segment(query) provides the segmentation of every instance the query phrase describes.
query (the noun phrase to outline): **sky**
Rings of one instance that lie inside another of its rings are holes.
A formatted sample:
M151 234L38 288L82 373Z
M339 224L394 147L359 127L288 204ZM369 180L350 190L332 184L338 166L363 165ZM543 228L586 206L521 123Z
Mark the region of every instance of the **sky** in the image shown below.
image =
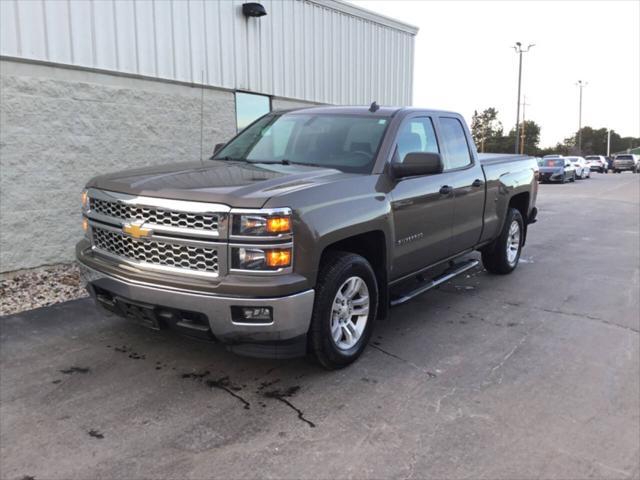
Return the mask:
M578 131L579 90L576 84L578 80L584 80L582 126L611 128L622 136L640 137L640 0L544 1L420 0L351 0L356 5L419 27L415 45L413 106L459 111L470 123L474 110L496 107L506 132L516 124L518 57L512 47L519 40L523 45L536 44L523 57L522 91L526 98L526 118L536 121L541 127L541 147L551 146Z

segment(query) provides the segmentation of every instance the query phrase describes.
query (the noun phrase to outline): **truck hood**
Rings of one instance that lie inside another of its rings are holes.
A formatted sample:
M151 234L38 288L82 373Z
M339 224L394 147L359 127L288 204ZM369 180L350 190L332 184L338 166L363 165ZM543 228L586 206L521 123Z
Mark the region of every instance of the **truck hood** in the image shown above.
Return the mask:
M359 175L345 173L335 169L297 165L265 164L252 164L244 162L205 160L207 161L163 165L123 171L94 177L86 186L116 192L152 197L226 204L233 207L252 208L261 208L270 198L298 190Z

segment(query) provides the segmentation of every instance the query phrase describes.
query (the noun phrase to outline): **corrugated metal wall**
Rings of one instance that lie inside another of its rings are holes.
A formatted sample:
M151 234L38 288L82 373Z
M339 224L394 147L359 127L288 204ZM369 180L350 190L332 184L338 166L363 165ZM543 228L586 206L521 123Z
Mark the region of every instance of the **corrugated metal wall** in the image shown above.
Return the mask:
M348 104L366 104L373 100L389 105L407 105L411 103L415 29L384 18L358 11L357 7L330 0L261 0L268 13L267 17L246 19L241 12L242 0L0 0L0 55L95 68L181 81L199 83L204 74L204 84L323 103Z

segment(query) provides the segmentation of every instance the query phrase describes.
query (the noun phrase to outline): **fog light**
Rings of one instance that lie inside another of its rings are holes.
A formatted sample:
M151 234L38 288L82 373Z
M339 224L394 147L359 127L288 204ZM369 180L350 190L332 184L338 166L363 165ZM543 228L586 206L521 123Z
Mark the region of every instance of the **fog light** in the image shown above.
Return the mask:
M269 324L273 322L272 307L234 306L231 307L232 317L232 321L236 323L252 323Z

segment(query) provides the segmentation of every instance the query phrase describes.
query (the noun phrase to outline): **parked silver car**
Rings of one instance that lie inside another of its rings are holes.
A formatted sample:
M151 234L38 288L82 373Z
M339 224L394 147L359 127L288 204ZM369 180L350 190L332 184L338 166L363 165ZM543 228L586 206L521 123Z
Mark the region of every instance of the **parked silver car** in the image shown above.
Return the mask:
M615 157L613 164L613 169L615 173L620 173L623 171L628 170L634 173L640 173L640 155L630 154L620 154Z

